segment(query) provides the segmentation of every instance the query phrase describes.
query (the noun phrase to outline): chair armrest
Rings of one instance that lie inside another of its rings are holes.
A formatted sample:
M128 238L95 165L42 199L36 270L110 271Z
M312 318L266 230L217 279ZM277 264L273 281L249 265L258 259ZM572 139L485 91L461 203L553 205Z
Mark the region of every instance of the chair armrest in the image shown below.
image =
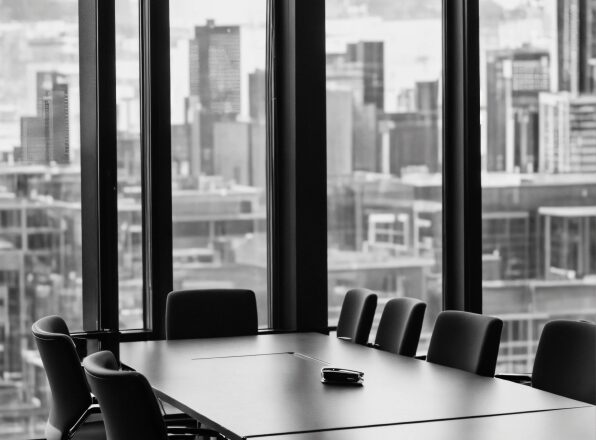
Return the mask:
M531 375L523 374L517 374L501 373L495 375L495 378L506 380L517 383L525 385L531 385L532 380L531 379Z
M101 413L101 410L98 404L92 404L87 408L83 414L68 431L68 440L74 437L77 431L90 415L97 414Z

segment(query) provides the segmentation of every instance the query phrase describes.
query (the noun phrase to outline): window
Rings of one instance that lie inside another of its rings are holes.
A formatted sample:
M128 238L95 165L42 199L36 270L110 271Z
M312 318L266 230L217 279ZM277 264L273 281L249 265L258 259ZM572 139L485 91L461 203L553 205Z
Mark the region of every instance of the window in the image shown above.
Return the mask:
M143 329L143 255L142 248L143 238L142 211L141 150L140 81L139 77L140 67L139 46L139 0L117 0L116 5L116 76L118 192L118 231L119 325L120 329Z
M76 0L57 1L0 2L0 115L0 438L37 438L42 436L48 414L49 390L43 370L36 361L37 353L30 331L32 323L44 315L57 314L63 316L72 330L82 330L82 256L80 158L78 9Z
M266 52L266 0L234 0L199 2L172 0L170 4L171 110L173 240L173 271L174 289L211 288L248 288L256 293L260 327L267 327L267 294L266 163L265 74Z
M420 348L424 348L441 305L442 287L442 141L441 100L442 46L441 1L425 1L425 9L416 5L366 1L357 4L326 0L327 146L329 325L336 326L344 295L349 288L366 287L379 293L379 304L372 331L373 335L385 302L390 298L405 296L419 298L428 304Z
M483 294L484 313L501 317L505 322L498 367L499 371L526 372L531 370L541 328L547 321L558 318L596 320L596 281L594 243L594 223L596 216L596 97L593 60L596 56L591 43L596 35L596 26L592 19L596 10L592 2L575 1L521 2L502 0L480 5L481 115L482 124Z

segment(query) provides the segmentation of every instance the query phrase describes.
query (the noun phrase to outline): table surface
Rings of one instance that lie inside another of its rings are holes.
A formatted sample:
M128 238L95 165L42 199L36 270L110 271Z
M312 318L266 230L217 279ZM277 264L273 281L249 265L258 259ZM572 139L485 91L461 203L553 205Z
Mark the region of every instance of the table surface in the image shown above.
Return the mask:
M145 375L159 397L233 439L326 430L463 418L513 413L583 407L587 404L502 380L477 376L466 372L349 343L336 338L314 333L296 333L196 340L154 341L121 343L120 356L123 363ZM364 371L364 385L351 387L324 385L320 382L320 369L327 364Z
M596 440L596 406L579 408L473 418L371 427L303 433L264 437L254 437L255 439L270 440L360 440L364 439L387 440L418 440L422 439L443 440L539 440Z

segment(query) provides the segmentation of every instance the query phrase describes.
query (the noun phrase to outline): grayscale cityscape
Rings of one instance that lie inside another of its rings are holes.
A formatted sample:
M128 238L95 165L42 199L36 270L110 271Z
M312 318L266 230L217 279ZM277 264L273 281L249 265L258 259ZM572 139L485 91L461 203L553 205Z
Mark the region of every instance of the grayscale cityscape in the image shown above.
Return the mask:
M480 65L482 188L482 277L483 313L503 318L504 325L497 372L530 372L541 327L554 318L596 319L596 0L480 0ZM378 292L380 305L394 297L408 296L424 300L428 307L419 350L425 349L436 316L442 306L442 167L444 151L442 147L442 29L440 0L326 0L328 271L329 326L336 325L344 295L351 287L365 287ZM0 0L0 439L40 438L48 415L49 387L31 335L31 323L45 315L60 314L72 331L82 330L82 270L81 165L78 4L76 0ZM190 0L170 0L170 14L173 276L175 289L239 287L256 292L260 327L267 327L266 84L266 0L220 0L199 6ZM118 150L118 225L120 330L143 328L143 242L138 0L116 1L116 55Z

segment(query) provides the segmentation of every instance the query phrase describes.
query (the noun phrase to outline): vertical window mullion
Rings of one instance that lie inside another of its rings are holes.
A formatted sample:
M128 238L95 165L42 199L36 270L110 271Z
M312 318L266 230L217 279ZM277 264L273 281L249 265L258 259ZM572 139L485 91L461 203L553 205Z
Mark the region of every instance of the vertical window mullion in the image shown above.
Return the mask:
M85 330L111 330L102 341L102 347L117 351L118 311L117 191L116 128L116 77L115 54L115 0L79 0L80 38L81 144L82 214L83 246L83 305Z
M482 313L481 207L479 65L478 0L443 0L443 65L444 97L443 101L444 141L443 189L444 205L444 250L443 254L444 282L443 309L456 309Z
M164 338L164 321L166 296L172 289L172 199L171 166L170 94L169 1L159 0L140 0L141 32L141 134L143 198L143 229L144 243L143 248L145 303L144 312L145 326L151 329L153 338Z
M271 285L272 325L274 329L313 330L327 330L327 264L326 137L325 49L325 2L307 2L296 0L275 0L275 79L273 94L275 124L272 158L272 202L270 206L274 213L270 216L272 236Z

